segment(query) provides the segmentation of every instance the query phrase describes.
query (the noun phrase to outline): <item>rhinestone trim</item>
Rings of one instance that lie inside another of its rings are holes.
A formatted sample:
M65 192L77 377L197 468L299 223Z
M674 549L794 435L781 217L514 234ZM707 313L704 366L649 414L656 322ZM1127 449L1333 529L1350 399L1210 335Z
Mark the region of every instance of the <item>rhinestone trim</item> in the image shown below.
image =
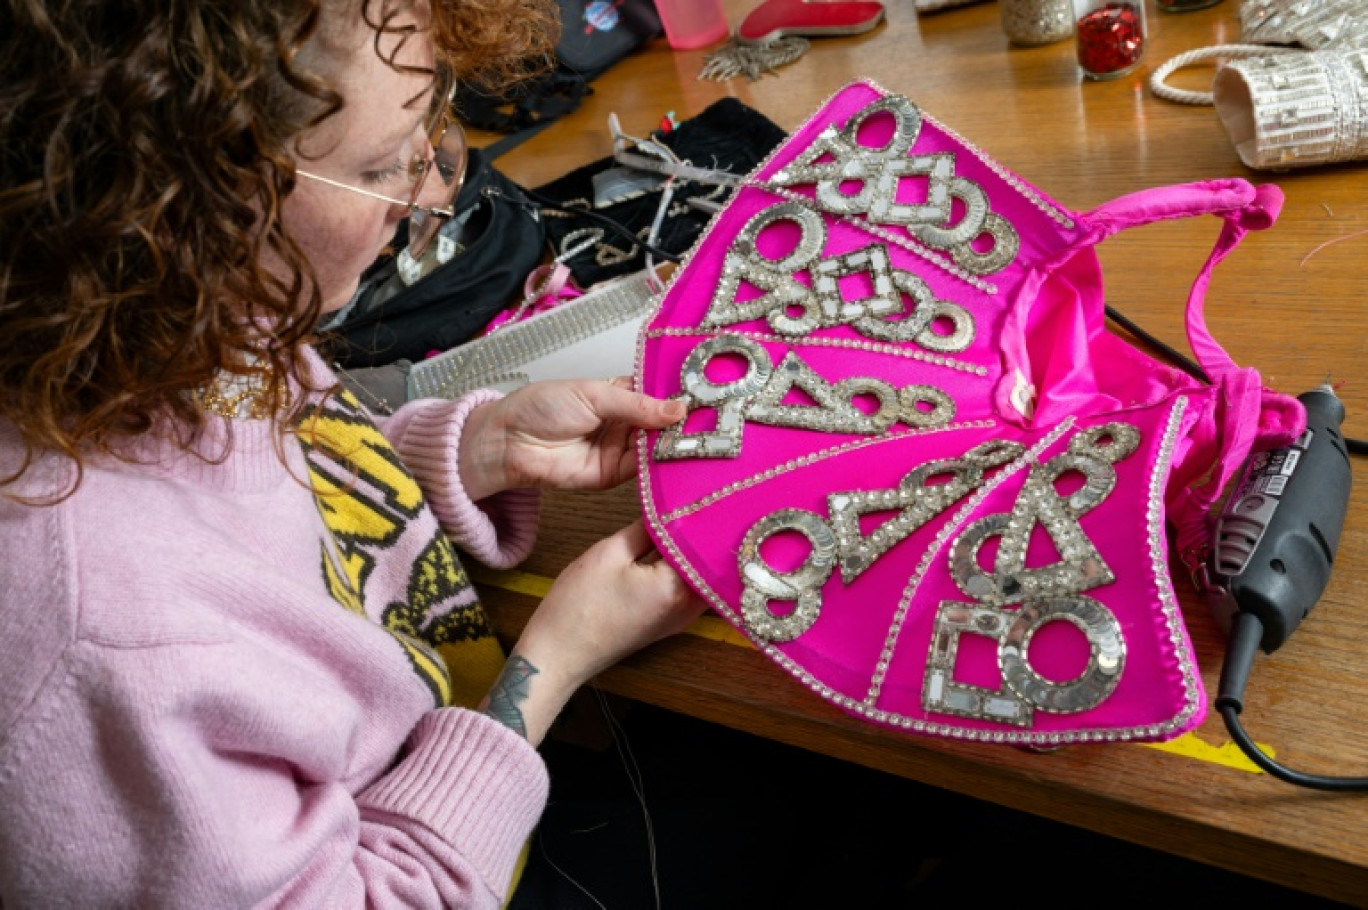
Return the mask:
M821 450L777 465L751 476L724 486L693 503L678 508L660 517L662 526L694 513L728 496L815 463L866 447L885 444L904 437L951 432L968 429L991 429L999 426L995 420L988 419L954 423L934 428L899 431L877 438L856 440Z
M821 214L798 202L785 202L767 207L752 216L740 230L725 253L722 271L701 326L711 329L765 318L774 331L787 337L806 336L818 329L846 325L869 337L886 341L911 342L942 353L963 351L974 339L974 320L967 310L954 302L936 298L928 285L916 274L892 266L887 246L873 243L836 256L822 257L829 236ZM757 247L758 236L766 229L783 221L797 225L801 236L793 249L776 259L764 255ZM867 273L874 294L853 300L842 296L838 278ZM931 325L936 318L951 319L955 330L946 336L935 333ZM760 296L743 301L737 296L743 281L763 291ZM797 280L800 271L808 271L812 280L811 287ZM910 315L903 306L904 295L914 303ZM907 316L903 320L889 321L889 316Z
M897 421L916 428L935 428L949 423L955 412L955 403L948 393L928 385L913 385L900 389L875 376L853 376L829 383L790 348L777 365L761 345L745 336L725 333L703 339L682 362L679 398L689 407L684 418L661 431L654 452L657 461L691 458L734 458L740 454L746 422L833 433L884 434ZM715 357L738 354L747 363L743 377L718 385L707 378L706 368ZM691 433L685 431L690 414L702 408L717 409L715 428ZM805 392L816 405L786 405L782 401L795 386ZM856 397L877 398L878 409L868 415L855 404Z
M1179 396L1175 400L1166 424L1160 450L1150 474L1147 509L1148 531L1152 570L1170 637L1175 647L1175 658L1179 665L1187 701L1176 717L1163 725L1152 725L1160 728L1151 737L1171 732L1188 724L1201 706L1202 689L1197 676L1198 669L1188 641L1168 566L1163 499L1164 482L1168 475L1184 413L1188 404L1187 397Z
M818 337L794 339L752 331L736 331L727 333L748 338L759 342L782 343L797 347L830 347L857 350L906 358L984 377L988 374L987 367L972 363L880 342ZM650 329L644 333L648 338L671 337L714 337L711 331L694 328L669 327Z
M1007 465L973 494L941 528L923 554L901 596L866 696L866 705L871 711L877 700L901 630L915 594L938 553L943 552L948 540L989 495L1008 479L1032 463L1044 451L1072 427L1074 419L1070 416L1018 458Z
M1048 217L1067 229L1073 229L1076 224L1071 214L1048 199L1006 169L976 145L968 141L957 132L929 114L923 113L924 121L933 124L961 145L1001 178L1015 191Z

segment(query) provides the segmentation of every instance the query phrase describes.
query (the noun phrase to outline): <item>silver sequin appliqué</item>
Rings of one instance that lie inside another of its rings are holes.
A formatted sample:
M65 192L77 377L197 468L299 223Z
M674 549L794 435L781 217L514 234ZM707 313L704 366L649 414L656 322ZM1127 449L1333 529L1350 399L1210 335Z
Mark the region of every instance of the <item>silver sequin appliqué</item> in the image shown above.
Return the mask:
M913 273L892 267L887 245L876 243L829 258L820 258L829 234L820 214L797 202L783 202L760 211L744 225L725 254L722 273L702 325L713 329L764 317L775 332L786 337L804 337L819 329L847 324L866 337L888 342L909 342L939 353L964 351L974 340L974 321L964 306L936 297L927 284ZM800 232L795 248L777 258L766 257L756 245L762 231L783 222L792 222ZM865 273L873 292L865 298L847 299L842 295L839 279ZM737 298L743 281L762 292L759 296L743 301ZM796 273L807 270L811 276L811 287L797 280ZM949 332L937 332L939 323L949 324ZM911 303L910 312L903 302L905 296Z
M983 275L1000 271L1014 260L1021 241L1013 225L992 211L985 191L971 180L954 175L955 156L950 151L908 155L920 132L923 120L919 108L905 96L890 95L873 102L852 116L842 129L829 125L799 157L769 178L773 185L785 188L802 184L815 184L815 202L821 210L844 216L861 216L879 225L900 225L926 245L950 252L957 264L972 274ZM868 119L884 112L894 117L894 133L883 147L861 145L857 134ZM926 179L925 202L913 203L897 199L898 189L903 178ZM957 199L964 210L958 222L952 222ZM846 192L852 182L860 184L858 192ZM982 252L974 247L988 243Z
M657 461L690 458L733 458L740 454L745 422L826 432L876 435L887 431L897 421L920 430L950 424L956 407L948 393L929 385L911 385L900 389L877 377L849 377L833 383L822 377L793 350L787 351L777 367L764 347L743 335L723 334L701 341L685 359L681 369L682 398L690 409L684 419L660 432L654 452ZM712 359L730 355L741 358L747 364L742 377L717 385L705 373ZM690 433L684 431L690 414L701 408L716 409L716 423L711 429ZM816 404L784 404L784 398L797 387ZM868 414L855 403L857 398L872 399L876 406Z
M1079 432L1069 441L1068 451L1032 468L1010 513L990 515L969 525L950 547L951 573L959 588L978 603L941 602L921 696L925 710L1029 727L1035 710L1071 714L1093 708L1110 695L1119 681L1125 662L1125 641L1115 616L1102 604L1080 592L1115 581L1113 574L1077 520L1102 502L1116 486L1114 463L1136 451L1141 434L1129 424L1112 423ZM1090 650L1086 666L1074 680L1054 682L1038 673L1029 660L1030 639L1043 625L1059 619L1080 629ZM996 639L1003 687L994 690L953 679L959 640L966 633ZM1060 556L1058 563L1040 567L1026 567L1025 559L1032 532L1038 524L1046 530ZM990 536L999 538L996 557L991 572L980 565L980 551ZM1055 485L1067 474L1082 474L1083 484L1066 496ZM1014 602L1022 605L1016 610L1003 609Z
M844 584L849 584L899 542L984 484L988 470L1007 464L1024 451L1016 442L996 441L977 446L959 458L934 460L914 468L892 489L842 492L829 495L830 523L814 512L785 508L762 518L744 535L737 562L743 586L742 615L752 634L771 643L792 641L808 630L819 617L822 606L821 589L838 563ZM807 539L811 551L797 568L784 574L768 564L759 549L765 540L782 531L796 531ZM864 514L895 510L899 513L865 536L860 530L859 519ZM779 615L770 608L773 601L793 603L791 611Z

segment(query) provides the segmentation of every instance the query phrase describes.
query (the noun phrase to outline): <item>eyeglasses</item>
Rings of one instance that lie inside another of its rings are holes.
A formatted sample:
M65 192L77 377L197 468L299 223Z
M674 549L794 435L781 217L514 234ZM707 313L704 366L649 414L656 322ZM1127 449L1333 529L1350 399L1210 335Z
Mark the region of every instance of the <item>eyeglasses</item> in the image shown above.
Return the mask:
M442 223L454 215L453 204L464 182L468 157L468 147L463 126L448 113L444 113L428 136L433 148L432 156L416 155L407 170L408 178L413 181L413 189L407 201L398 199L298 169L296 173L302 177L407 208L409 219L408 254L416 260L421 257L437 233ZM436 204L419 204L418 200L427 188L429 174L437 173L441 194L436 196Z

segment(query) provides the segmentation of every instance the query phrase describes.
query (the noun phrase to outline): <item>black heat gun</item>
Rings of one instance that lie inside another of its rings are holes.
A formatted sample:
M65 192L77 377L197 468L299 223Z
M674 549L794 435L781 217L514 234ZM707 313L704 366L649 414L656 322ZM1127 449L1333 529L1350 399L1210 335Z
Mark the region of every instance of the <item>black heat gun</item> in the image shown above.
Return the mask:
M1346 410L1328 383L1298 397L1307 410L1307 429L1291 446L1250 457L1219 518L1206 586L1217 620L1229 636L1216 704L1236 742L1260 768L1282 780L1318 789L1351 790L1368 788L1368 778L1342 778L1303 774L1276 764L1258 748L1239 724L1245 685L1258 649L1270 654L1285 642L1322 596L1329 579L1350 498L1351 470L1347 445L1340 431Z

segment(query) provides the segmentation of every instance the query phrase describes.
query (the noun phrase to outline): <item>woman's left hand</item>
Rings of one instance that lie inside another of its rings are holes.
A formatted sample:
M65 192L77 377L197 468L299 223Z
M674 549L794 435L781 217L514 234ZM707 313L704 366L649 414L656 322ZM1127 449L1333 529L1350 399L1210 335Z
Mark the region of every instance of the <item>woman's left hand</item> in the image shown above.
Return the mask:
M508 488L545 487L564 489L609 489L634 475L637 461L632 439L637 428L660 429L680 420L687 410L681 401L655 399L631 390L629 378L609 380L559 380L533 383L474 410L468 417L460 446L459 469L467 494L473 502Z

